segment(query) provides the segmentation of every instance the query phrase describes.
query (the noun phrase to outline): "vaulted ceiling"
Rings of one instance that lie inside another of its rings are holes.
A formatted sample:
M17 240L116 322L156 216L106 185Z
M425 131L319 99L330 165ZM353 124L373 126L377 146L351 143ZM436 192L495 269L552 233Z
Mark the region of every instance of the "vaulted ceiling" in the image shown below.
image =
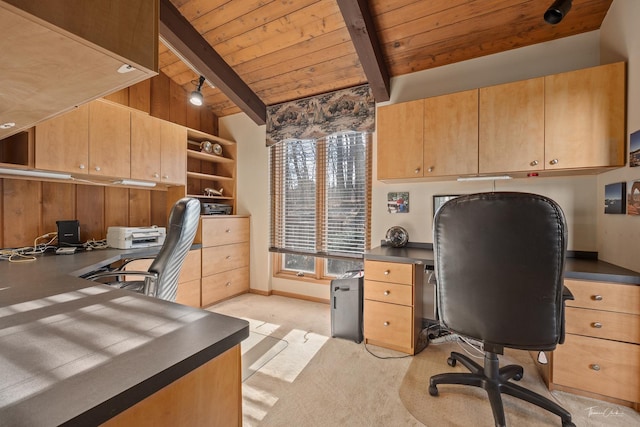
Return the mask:
M160 0L160 29L159 66L161 71L190 92L201 73L207 78L202 90L206 104L219 117L244 111L258 123L264 122L263 107L369 82L377 101L389 100L389 78L594 30L599 28L613 0L573 0L571 10L558 25L545 23L542 16L554 0Z

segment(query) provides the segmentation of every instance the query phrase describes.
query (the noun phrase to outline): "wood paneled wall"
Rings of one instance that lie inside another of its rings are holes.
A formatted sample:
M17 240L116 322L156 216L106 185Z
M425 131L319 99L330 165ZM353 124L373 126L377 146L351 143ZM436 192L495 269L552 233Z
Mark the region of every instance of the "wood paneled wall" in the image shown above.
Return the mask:
M167 191L132 189L116 187L106 187L91 185L47 182L4 178L0 180L1 197L0 202L0 247L9 248L33 245L35 238L44 234L57 231L56 221L63 220L77 219L80 223L81 238L83 242L92 239L98 240L106 238L107 228L111 226L148 226L153 225L166 226L167 217L166 213Z

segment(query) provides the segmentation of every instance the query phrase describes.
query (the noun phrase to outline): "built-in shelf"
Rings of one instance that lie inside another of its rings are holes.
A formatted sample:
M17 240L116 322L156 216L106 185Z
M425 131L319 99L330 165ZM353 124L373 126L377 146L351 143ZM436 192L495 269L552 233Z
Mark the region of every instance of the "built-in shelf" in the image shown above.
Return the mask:
M221 176L215 175L202 173L198 172L194 172L188 171L187 173L187 177L190 178L200 179L212 181L232 181L235 179L232 177Z
M233 159L224 157L199 151L189 150L187 152L187 156L191 158L213 162L226 163L233 163L236 161Z

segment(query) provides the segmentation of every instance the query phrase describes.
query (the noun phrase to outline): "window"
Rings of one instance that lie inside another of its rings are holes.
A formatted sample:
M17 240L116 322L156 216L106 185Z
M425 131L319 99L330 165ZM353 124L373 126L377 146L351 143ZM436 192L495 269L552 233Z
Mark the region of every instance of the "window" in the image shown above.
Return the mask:
M367 133L350 132L341 134L335 134L319 140L286 140L271 147L271 185L272 199L271 251L278 252L274 272L315 279L325 279L337 276L348 270L362 268L362 254L370 245L370 214L371 144Z

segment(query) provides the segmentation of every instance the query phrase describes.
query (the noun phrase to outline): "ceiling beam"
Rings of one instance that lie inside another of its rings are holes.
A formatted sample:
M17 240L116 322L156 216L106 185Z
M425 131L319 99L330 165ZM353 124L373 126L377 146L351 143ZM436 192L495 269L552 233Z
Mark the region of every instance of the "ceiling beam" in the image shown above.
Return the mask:
M256 123L260 125L266 124L266 106L262 101L222 58L169 0L160 0L160 13L159 32L162 39L174 49L212 84L218 88Z
M375 100L378 102L388 101L390 98L390 77L383 56L380 44L375 28L372 16L370 12L367 0L337 0L340 9L351 37L353 43L363 69L373 93Z

